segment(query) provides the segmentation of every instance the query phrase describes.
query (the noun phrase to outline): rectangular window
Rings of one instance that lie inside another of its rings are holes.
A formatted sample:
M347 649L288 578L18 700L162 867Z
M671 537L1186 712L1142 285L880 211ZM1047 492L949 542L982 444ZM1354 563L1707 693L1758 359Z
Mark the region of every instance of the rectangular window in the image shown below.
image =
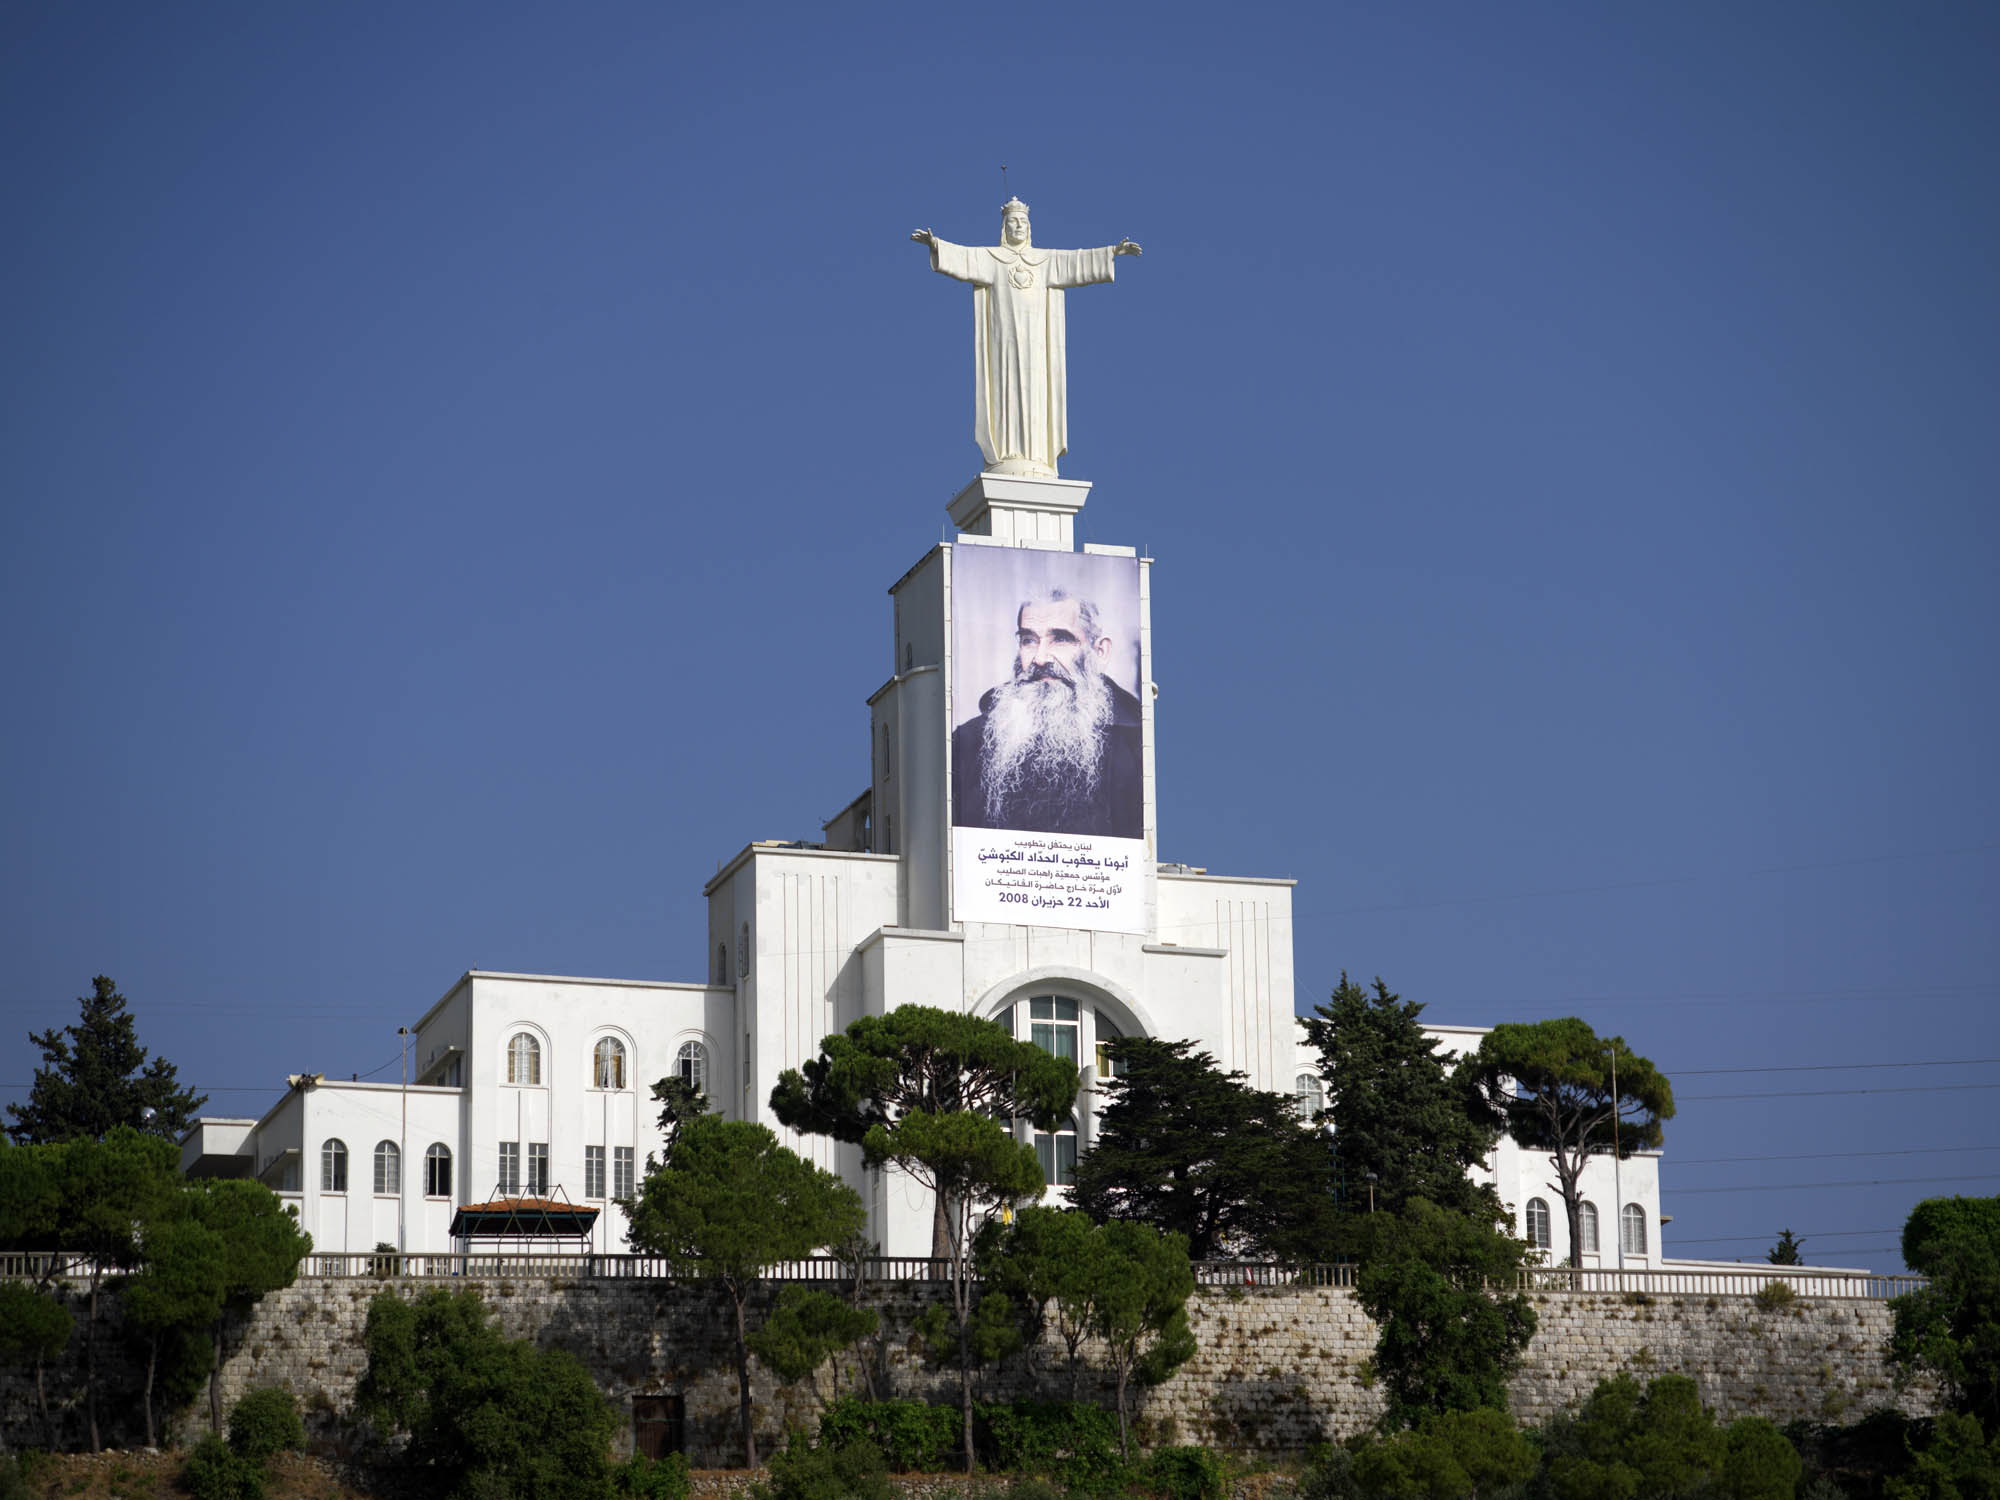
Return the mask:
M634 1147L616 1147L613 1152L614 1182L613 1188L615 1198L630 1199L634 1194Z
M545 1196L549 1190L548 1157L548 1147L546 1143L530 1143L528 1149L528 1175L527 1190L530 1196Z
M590 1145L585 1147L585 1197L591 1199L601 1199L605 1197L605 1148L600 1145Z
M431 1146L425 1158L425 1191L427 1196L448 1198L451 1193L451 1157L448 1149L441 1144Z
M520 1192L520 1148L518 1142L502 1142L499 1146L499 1191L504 1196L517 1196Z
M1047 1184L1052 1187L1073 1185L1077 1155L1077 1138L1073 1130L1052 1134L1038 1132L1035 1136L1035 1149Z
M1077 1014L1075 1001L1052 997L1042 997L1031 1000L1031 1042L1038 1048L1075 1063L1077 1059Z

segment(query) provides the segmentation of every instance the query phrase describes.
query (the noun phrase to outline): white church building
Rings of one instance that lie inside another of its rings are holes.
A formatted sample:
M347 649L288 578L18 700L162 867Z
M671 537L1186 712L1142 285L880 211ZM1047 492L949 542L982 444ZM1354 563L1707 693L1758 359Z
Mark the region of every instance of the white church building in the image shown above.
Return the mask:
M459 1250L472 1205L555 1198L597 1212L587 1234L599 1255L625 1250L623 1197L660 1143L650 1084L671 1073L702 1086L713 1109L772 1126L793 1149L841 1175L862 1194L882 1254L929 1254L930 1197L896 1170L865 1170L857 1149L784 1130L767 1103L781 1073L812 1059L825 1035L909 1003L960 1008L1078 1062L1081 1087L1069 1126L1033 1140L1057 1197L1094 1132L1109 1038L1189 1039L1261 1090L1315 1090L1299 1041L1290 879L1224 874L1159 859L1150 562L1130 547L1076 546L1075 520L1092 486L1055 474L1066 443L1063 298L1067 289L1108 282L1136 244L1072 251L1033 246L1025 204L1008 202L999 246L958 247L920 230L935 270L975 288L976 434L986 466L947 506L955 539L932 546L895 582L885 678L869 697L868 785L813 844L764 840L746 845L709 880L704 978L685 983L468 971L413 1022L408 1083L344 1082L302 1074L260 1119L202 1118L182 1142L184 1171L257 1177L290 1201L319 1252ZM1615 1264L1614 1220L1625 1227L1623 1264L1643 1265L1660 1253L1656 1157L1590 1169L1585 1262ZM1558 1257L1568 1252L1566 1226L1545 1167L1502 1142L1491 1167L1520 1232ZM1443 1028L1447 1051L1476 1044L1477 1033Z
M1149 560L1117 548L1073 548L1074 519L1090 488L1082 481L982 474L951 503L957 540L932 547L895 585L889 675L870 697L870 787L826 825L822 843L751 842L705 885L709 916L705 980L679 983L468 971L413 1022L409 1084L300 1076L260 1119L202 1118L182 1142L184 1171L259 1177L293 1205L320 1252L450 1252L457 1210L498 1199L557 1196L598 1212L589 1245L603 1255L627 1249L618 1206L660 1143L649 1085L671 1073L697 1083L724 1114L771 1125L796 1151L841 1174L863 1194L882 1254L927 1255L932 1225L927 1192L894 1171L865 1171L855 1149L784 1130L767 1106L779 1074L812 1058L825 1034L906 1003L952 1004L1076 1059L1082 1081L1071 1128L1036 1141L1056 1195L1094 1128L1104 1040L1123 1035L1192 1040L1261 1089L1295 1092L1310 1106L1318 1086L1295 1023L1291 879L1225 875L1157 859ZM1048 839L1110 859L1135 842L1113 909L1004 911L967 882L1006 864L993 831L953 825L952 678L992 651L954 628L954 573L993 548L1123 560L1138 580L1134 640L1140 711L1142 839ZM1585 1264L1615 1264L1614 1203L1627 1267L1659 1263L1658 1158L1645 1154L1620 1163L1594 1162L1586 1176ZM1502 1140L1491 1169L1520 1233L1558 1260L1568 1256L1567 1222L1546 1163ZM1434 1028L1447 1054L1477 1046L1476 1029Z

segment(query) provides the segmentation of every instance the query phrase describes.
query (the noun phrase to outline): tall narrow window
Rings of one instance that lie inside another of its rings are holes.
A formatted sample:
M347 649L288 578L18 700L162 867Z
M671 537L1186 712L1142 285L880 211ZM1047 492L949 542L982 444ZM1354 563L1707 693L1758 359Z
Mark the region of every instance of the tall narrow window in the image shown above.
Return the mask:
M517 1196L520 1192L520 1147L518 1142L500 1142L499 1149L498 1189L502 1196Z
M1648 1239L1646 1214L1644 1209L1636 1203L1627 1203L1621 1211L1622 1252L1627 1255L1644 1255L1648 1253Z
M541 1081L541 1050L538 1040L524 1031L515 1035L509 1042L507 1064L507 1083L517 1085L539 1085Z
M585 1198L602 1200L605 1196L605 1148L600 1145L587 1145L585 1149Z
M1297 1075L1295 1082L1296 1109L1301 1119L1310 1122L1324 1106L1324 1090L1319 1076L1315 1073L1308 1072Z
M681 1080L694 1090L705 1095L707 1091L709 1071L707 1050L699 1041L688 1041L681 1046L677 1055L676 1070Z
M347 1149L342 1141L337 1138L329 1138L322 1146L322 1191L344 1193L347 1189Z
M1054 1055L1075 1063L1077 1059L1077 1009L1074 1000L1048 996L1031 999L1031 1043Z
M450 1197L452 1189L452 1156L449 1148L442 1143L434 1143L428 1148L425 1158L425 1194L432 1197Z
M1094 1016L1096 1035L1095 1055L1096 1069L1100 1081L1117 1076L1116 1060L1109 1051L1109 1043L1120 1039L1122 1035L1104 1012L1100 1009Z
M596 1042L593 1055L593 1070L594 1086L599 1089L621 1090L625 1088L626 1056L624 1045L615 1038L605 1037Z
M400 1193L400 1150L396 1143L385 1139L377 1144L373 1157L373 1191L380 1195L395 1195Z
M1579 1206L1579 1228L1580 1250L1585 1253L1597 1253L1599 1249L1599 1223L1598 1212L1594 1204L1584 1200Z
M1547 1251L1552 1244L1550 1214L1547 1202L1538 1197L1529 1200L1526 1211L1526 1238L1530 1246Z
M1036 1132L1035 1137L1035 1149L1046 1180L1050 1187L1067 1186L1073 1183L1077 1156L1077 1137L1076 1122L1073 1118L1054 1133Z
M528 1143L528 1170L527 1191L530 1196L545 1196L549 1190L548 1157L548 1145L544 1143Z
M613 1193L616 1198L629 1199L634 1195L634 1147L615 1147L613 1151L613 1164L614 1172Z

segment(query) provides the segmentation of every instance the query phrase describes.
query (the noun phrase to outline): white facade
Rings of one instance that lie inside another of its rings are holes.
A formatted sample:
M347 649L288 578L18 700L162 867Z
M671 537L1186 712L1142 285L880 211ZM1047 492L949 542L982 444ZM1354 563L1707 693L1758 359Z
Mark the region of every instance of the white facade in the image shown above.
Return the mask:
M914 1002L1007 1021L1026 1039L1037 1024L1081 1065L1074 1138L1037 1141L1056 1174L1091 1140L1097 1097L1097 1044L1111 1034L1191 1039L1261 1090L1289 1091L1297 1069L1290 880L1215 876L1195 867L1159 864L1148 562L1139 558L1146 926L1140 934L954 920L951 909L951 565L955 547L1011 546L1069 550L1086 482L981 476L951 503L958 541L933 547L895 584L889 678L870 696L870 787L827 825L823 844L752 842L710 879L705 983L665 983L468 972L414 1024L409 1085L300 1079L259 1121L203 1120L182 1143L188 1172L259 1176L293 1203L319 1251L449 1251L453 1207L518 1194L558 1196L601 1209L592 1244L601 1253L624 1249L624 1218L612 1202L660 1143L649 1088L661 1076L698 1070L712 1105L732 1117L767 1123L806 1157L841 1173L869 1203L870 1234L889 1255L927 1255L932 1225L928 1195L895 1172L864 1171L856 1149L784 1131L767 1107L779 1074L814 1057L821 1039L858 1018ZM1658 1256L1657 1170L1633 1161L1624 1197L1645 1207L1650 1254ZM1503 1198L1526 1215L1536 1169L1513 1159L1509 1143L1494 1160ZM1567 1247L1558 1198L1552 1202L1552 1249ZM1600 1264L1613 1264L1609 1224L1600 1230Z

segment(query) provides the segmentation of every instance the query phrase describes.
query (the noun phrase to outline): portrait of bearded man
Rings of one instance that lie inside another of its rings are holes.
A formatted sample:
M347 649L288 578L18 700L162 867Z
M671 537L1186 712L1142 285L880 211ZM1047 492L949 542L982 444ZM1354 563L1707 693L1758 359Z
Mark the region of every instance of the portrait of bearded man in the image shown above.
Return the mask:
M1016 640L1012 678L982 693L978 714L957 726L953 732L954 824L965 827L1134 838L1143 837L1142 718L1140 702L1104 671L1113 647L1095 603L1055 587L1021 602L1014 616Z

